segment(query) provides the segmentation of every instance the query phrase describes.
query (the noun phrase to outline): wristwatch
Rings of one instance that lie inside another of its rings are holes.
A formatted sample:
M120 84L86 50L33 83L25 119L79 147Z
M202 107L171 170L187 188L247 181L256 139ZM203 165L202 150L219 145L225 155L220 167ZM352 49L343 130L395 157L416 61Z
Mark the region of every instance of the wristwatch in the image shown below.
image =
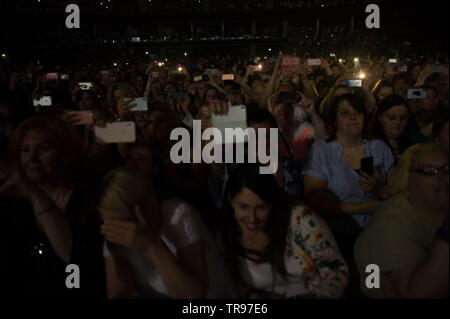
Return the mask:
M442 226L438 228L436 232L436 236L437 238L448 242L449 240L449 235L448 230L447 230Z

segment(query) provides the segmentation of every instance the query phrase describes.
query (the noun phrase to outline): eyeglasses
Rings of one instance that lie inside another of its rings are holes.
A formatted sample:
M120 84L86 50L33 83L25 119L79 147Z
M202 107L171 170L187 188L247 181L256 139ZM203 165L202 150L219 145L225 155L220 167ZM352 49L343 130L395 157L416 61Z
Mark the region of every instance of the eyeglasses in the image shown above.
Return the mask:
M416 169L410 171L412 172L416 172L427 176L432 176L439 175L442 171L444 174L448 174L449 172L449 166L447 163L446 165L440 168L433 166L427 166L420 169Z

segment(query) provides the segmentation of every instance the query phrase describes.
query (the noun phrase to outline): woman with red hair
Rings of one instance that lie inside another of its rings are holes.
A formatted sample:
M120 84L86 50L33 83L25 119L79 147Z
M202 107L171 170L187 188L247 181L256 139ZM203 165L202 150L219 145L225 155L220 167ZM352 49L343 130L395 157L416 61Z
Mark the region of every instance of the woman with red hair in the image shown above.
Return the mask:
M6 211L9 235L7 246L9 250L7 261L8 278L15 278L10 287L10 293L23 295L58 296L66 295L70 292L104 295L103 268L101 250L102 241L95 211L90 209L90 202L93 196L95 183L85 183L83 141L73 127L55 116L40 116L28 119L20 124L15 131L12 146L12 165L0 165L0 199ZM83 289L67 290L65 268L67 264L77 264L83 272ZM90 260L85 265L84 260Z

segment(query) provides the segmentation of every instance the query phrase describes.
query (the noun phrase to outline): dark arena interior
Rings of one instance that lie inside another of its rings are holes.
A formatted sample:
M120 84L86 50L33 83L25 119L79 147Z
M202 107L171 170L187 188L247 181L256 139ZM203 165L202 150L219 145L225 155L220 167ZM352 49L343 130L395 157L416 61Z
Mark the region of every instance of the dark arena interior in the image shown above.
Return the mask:
M447 299L449 288L449 96L448 11L444 1L266 0L22 0L0 1L0 226L2 303L11 299L57 298L62 299L168 299L151 305L174 312L168 317L196 318L238 314L257 319L294 311L299 303L319 299L362 300L379 299Z

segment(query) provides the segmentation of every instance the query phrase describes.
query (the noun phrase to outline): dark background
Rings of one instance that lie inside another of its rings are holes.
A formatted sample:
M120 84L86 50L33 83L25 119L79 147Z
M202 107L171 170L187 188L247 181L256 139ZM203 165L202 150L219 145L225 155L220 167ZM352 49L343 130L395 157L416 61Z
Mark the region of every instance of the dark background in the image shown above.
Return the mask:
M338 42L345 37L367 37L369 43L364 47L351 49L364 53L368 50L375 55L389 47L393 46L405 52L419 48L426 50L447 50L448 26L446 1L375 0L371 1L343 0L180 0L76 0L72 1L28 0L2 1L0 3L0 51L7 54L8 59L18 61L41 58L53 61L73 59L79 60L88 59L93 62L109 59L144 59L153 54L159 57L181 56L186 50L192 55L205 55L217 53L240 55L263 55L271 48L273 53L280 51L301 54L313 50L297 38L298 30L305 30L305 36L314 37L318 17L320 21L317 50L326 45L332 50L348 50L348 46ZM381 9L381 28L368 30L365 26L365 8L368 3L377 3ZM65 28L65 6L71 3L79 4L81 14L81 29ZM132 42L131 37L141 37L141 43ZM370 43L375 38L384 41ZM353 18L353 33L350 33Z

